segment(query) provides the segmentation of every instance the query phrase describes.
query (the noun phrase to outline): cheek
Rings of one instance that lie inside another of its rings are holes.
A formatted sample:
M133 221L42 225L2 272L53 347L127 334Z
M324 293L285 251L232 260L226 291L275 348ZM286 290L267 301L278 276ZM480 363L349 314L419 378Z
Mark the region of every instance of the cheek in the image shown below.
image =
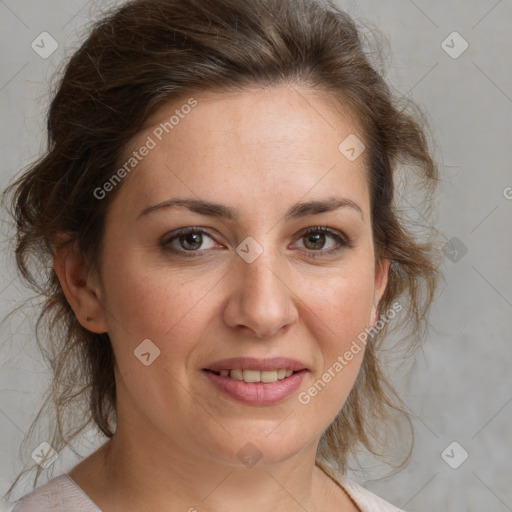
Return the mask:
M347 266L339 272L340 276L318 281L316 287L305 281L302 293L305 302L312 312L312 319L316 318L317 327L325 336L318 336L318 341L329 353L340 350L369 325L373 299L374 276L371 267L357 266Z
M207 308L211 307L207 291L214 287L219 278L212 275L196 279L184 278L184 273L174 270L148 267L126 257L123 262L109 267L108 280L108 308L111 312L109 320L109 333L113 346L118 369L118 385L119 407L126 406L125 414L132 414L136 409L162 429L177 431L182 427L171 405L178 404L183 413L190 404L190 396L186 390L189 386L188 365L198 340L208 325Z
M152 267L140 260L127 255L117 264L105 265L107 278L106 282L108 300L105 306L110 335L119 365L125 367L138 364L133 352L143 340L149 339L160 349L159 364L166 363L175 365L179 359L183 368L183 361L209 320L208 311L208 295L222 276L217 272L206 273L198 277L179 269Z
M323 282L320 288L308 287L304 292L305 302L311 312L309 316L311 323L309 330L313 332L321 353L321 359L303 392L298 397L299 404L310 409L310 417L327 417L331 422L341 409L358 375L365 351L365 329L369 326L373 296L373 272L368 271L368 267L352 267L349 271L347 266L347 271L340 277Z

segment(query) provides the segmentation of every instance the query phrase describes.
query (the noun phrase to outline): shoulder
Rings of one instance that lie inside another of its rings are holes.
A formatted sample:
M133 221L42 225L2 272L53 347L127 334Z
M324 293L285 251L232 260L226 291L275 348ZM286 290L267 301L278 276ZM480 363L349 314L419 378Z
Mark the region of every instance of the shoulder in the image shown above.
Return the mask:
M340 483L346 491L363 512L405 512L405 511L387 502L363 487L354 481L343 475L339 475L338 479Z
M101 512L100 510L78 486L74 482L67 474L61 474L38 487L15 502L14 507L11 512Z

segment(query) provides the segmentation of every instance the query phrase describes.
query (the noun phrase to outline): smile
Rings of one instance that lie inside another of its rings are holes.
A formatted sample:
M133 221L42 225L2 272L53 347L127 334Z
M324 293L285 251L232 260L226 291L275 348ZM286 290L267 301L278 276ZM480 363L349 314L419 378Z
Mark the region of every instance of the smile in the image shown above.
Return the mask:
M307 369L295 371L282 369L261 371L249 369L217 370L203 369L202 373L218 392L226 397L238 402L258 406L272 405L284 400L297 392L307 373Z
M215 374L237 380L243 381L247 383L255 383L259 382L266 383L273 383L291 376L295 371L282 368L275 370L264 370L262 371L250 369L236 369L230 370L226 369L212 372ZM206 371L212 371L211 369Z

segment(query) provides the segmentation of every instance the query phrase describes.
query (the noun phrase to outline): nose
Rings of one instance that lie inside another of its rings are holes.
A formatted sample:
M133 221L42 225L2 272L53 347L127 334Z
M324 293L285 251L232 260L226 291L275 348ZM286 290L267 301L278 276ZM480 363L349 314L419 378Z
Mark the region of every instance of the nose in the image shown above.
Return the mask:
M285 330L297 320L298 314L294 298L296 296L288 283L286 265L279 262L279 257L271 254L266 248L257 259L250 263L241 258L235 260L236 269L230 273L233 285L225 307L223 313L224 322L229 326L240 331L247 331L248 335L258 338L270 338Z

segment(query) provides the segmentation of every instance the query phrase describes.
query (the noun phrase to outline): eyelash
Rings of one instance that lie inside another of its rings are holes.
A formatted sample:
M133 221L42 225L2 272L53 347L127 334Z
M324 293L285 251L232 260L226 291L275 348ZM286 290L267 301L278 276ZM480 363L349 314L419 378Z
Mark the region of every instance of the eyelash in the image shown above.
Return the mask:
M325 233L329 235L338 242L338 246L333 249L322 251L321 250L317 251L310 250L306 257L316 258L328 255L332 255L337 253L344 249L350 249L354 247L354 244L346 237L342 236L335 231L324 226L315 226L307 229L299 238L300 239L304 238L311 234L321 233ZM208 237L213 238L205 229L189 227L181 229L173 233L172 236L164 240L161 244L164 249L180 256L187 257L198 257L197 254L200 254L205 251L188 251L176 249L170 246L171 242L187 234L196 233L206 234Z

